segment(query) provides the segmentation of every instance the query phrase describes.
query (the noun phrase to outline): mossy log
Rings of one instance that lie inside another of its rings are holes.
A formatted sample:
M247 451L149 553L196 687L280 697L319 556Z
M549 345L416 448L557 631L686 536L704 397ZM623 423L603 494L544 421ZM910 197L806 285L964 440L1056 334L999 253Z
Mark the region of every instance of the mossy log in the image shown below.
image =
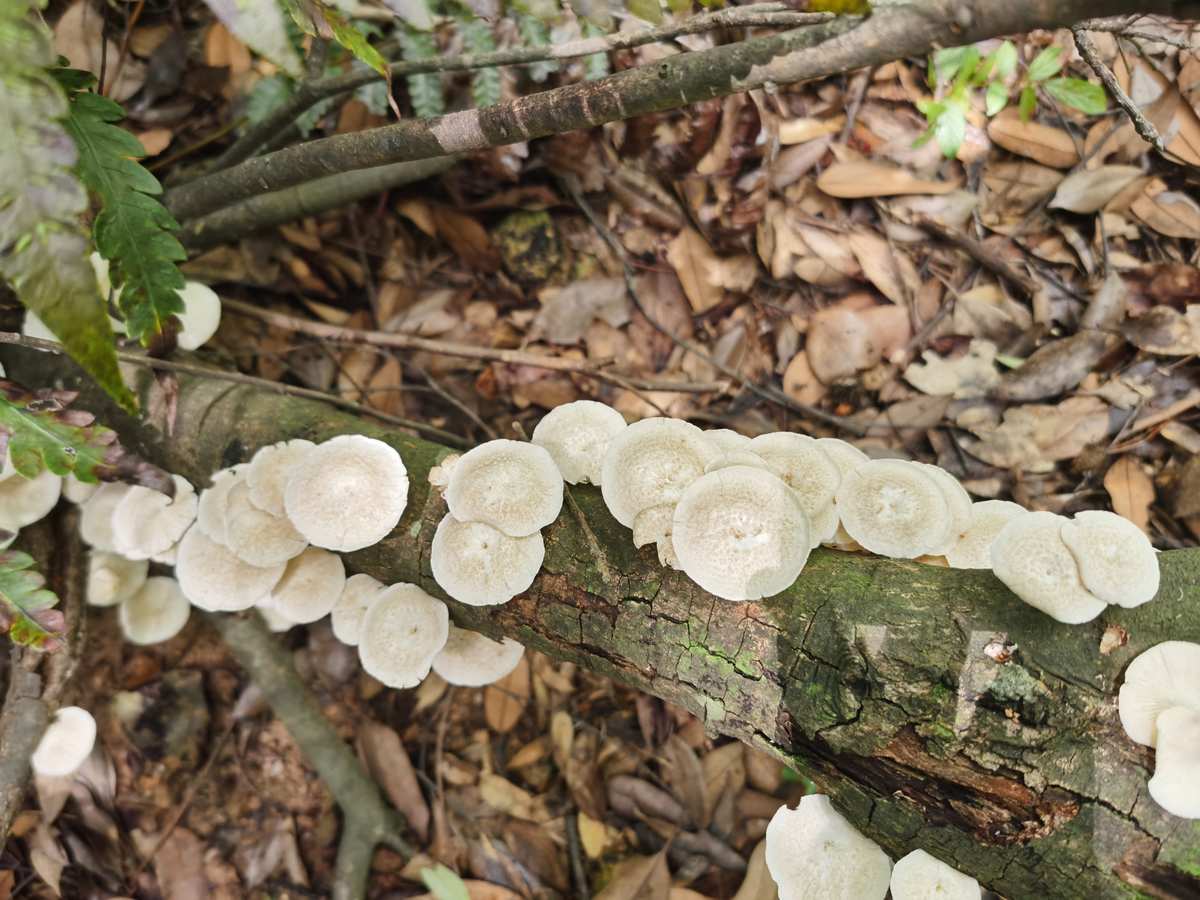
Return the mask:
M635 551L629 531L615 522L593 487L570 487L573 503L545 533L545 568L528 593L499 608L473 608L449 602L457 623L495 636L504 635L684 707L710 727L786 761L814 780L848 818L896 858L920 846L1012 898L1200 898L1200 823L1168 816L1147 795L1154 752L1127 739L1119 724L1115 696L1125 667L1134 656L1167 638L1200 642L1200 549L1162 553L1162 588L1157 599L1134 610L1114 608L1087 625L1065 626L1024 605L988 572L956 570L831 551L817 551L793 587L761 603L731 603L707 595L680 573L661 569L651 548ZM446 506L427 483L427 472L451 450L344 414L317 402L221 382L180 376L172 431L122 415L63 360L8 350L9 373L32 384L46 384L52 371L136 451L203 487L212 471L247 459L258 447L287 438L321 439L356 431L387 441L403 455L412 482L408 511L390 538L347 558L348 567L388 582L411 581L443 597L430 572L428 547ZM147 410L167 409L160 386L141 371L141 395Z

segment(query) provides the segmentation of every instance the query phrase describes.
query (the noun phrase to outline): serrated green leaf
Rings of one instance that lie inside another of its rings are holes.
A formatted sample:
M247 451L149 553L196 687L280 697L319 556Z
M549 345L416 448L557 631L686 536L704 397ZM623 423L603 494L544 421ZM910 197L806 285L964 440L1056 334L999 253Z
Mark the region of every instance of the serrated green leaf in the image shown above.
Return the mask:
M9 550L0 552L0 629L7 629L10 640L20 645L46 649L55 641L55 634L44 626L33 614L52 608L58 601L57 595L45 588L45 578L33 570L34 560L27 554L19 551Z
M945 157L950 158L955 157L965 137L966 119L963 111L958 105L948 104L937 118L933 126L934 134L940 149Z
M124 316L127 334L147 346L169 328L172 316L183 313L183 303L179 293L185 280L176 263L186 260L186 252L174 234L179 225L157 198L163 192L157 178L136 161L146 154L137 137L114 124L125 116L119 104L86 90L71 97L71 112L66 125L79 150L78 172L86 185L101 200L102 208L93 225L93 237L99 253L110 262L110 280L118 292L117 303Z
M332 32L334 40L363 63L385 78L389 78L389 70L386 62L378 50L371 45L367 37L339 13L322 3L319 8Z
M405 80L414 113L419 117L428 118L440 115L444 112L444 101L441 76L435 72L407 76ZM437 47L431 34L407 28L397 31L404 58L409 60L426 59L437 55Z
M498 67L485 67L473 71L471 82L472 99L476 108L483 108L497 104L501 98L501 77ZM461 30L465 45L473 56L491 53L497 49L491 25L482 19L473 19L464 23Z
M999 79L1005 79L1009 77L1015 72L1018 59L1018 53L1015 45L1011 40L1006 40L989 56L993 61L993 75Z
M18 388L10 382L0 381L0 435L6 435L7 451L16 472L25 478L36 478L45 468L59 476L74 474L79 481L93 483L112 470L112 457L114 450L118 451L115 432L94 423L92 415L67 408L70 397L31 394Z
M1030 85L1026 85L1021 91L1019 103L1019 113L1022 121L1029 121L1033 114L1036 108L1037 100L1036 90Z
M989 83L986 93L986 116L991 117L996 115L1008 105L1009 93L1007 86L999 80Z
M1101 115L1107 110L1107 96L1102 86L1082 79L1064 77L1047 80L1042 86L1048 94L1061 103L1089 115Z
M460 877L450 869L442 864L434 866L429 866L421 870L421 878L425 885L436 900L470 900L470 896L466 886Z
M975 48L968 46L961 46L957 47L945 48L933 52L931 61L933 82L930 86L935 88L937 84L947 82L955 78L959 74L964 62L968 57L968 52Z
M1063 49L1055 44L1041 51L1029 65L1027 74L1029 79L1034 82L1042 81L1054 75L1061 69L1063 62L1061 58Z

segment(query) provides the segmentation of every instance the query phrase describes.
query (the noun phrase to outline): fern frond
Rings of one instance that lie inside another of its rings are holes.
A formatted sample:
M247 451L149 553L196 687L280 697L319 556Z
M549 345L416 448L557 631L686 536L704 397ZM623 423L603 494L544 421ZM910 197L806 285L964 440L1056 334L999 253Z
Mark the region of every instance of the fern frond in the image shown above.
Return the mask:
M585 57L583 63L586 80L596 80L606 77L611 71L609 58L607 53L597 53ZM582 24L581 34L586 38L606 35L605 31L589 20L584 20Z
M501 97L501 77L499 69L495 67L487 67L473 71L471 85L472 100L477 109L497 104ZM464 22L462 29L464 43L472 55L481 55L496 51L496 44L491 25L487 21L477 18Z
M522 12L517 12L516 17L519 32L523 42L527 45L533 47L548 46L550 42L549 30L545 22L535 16ZM540 83L545 81L549 75L558 71L561 65L555 60L544 60L529 64L528 71L531 79L535 82Z
M407 76L406 83L414 112L418 117L427 118L440 115L445 111L441 76L437 73L425 73ZM431 58L437 55L437 47L432 34L406 27L399 31L399 38L405 59L411 60Z

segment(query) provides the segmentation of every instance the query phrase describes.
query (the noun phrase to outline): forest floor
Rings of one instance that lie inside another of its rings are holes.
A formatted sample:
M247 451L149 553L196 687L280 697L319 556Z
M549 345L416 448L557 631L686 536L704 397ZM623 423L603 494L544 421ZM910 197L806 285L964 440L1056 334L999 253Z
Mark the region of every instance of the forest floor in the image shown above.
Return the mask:
M365 411L430 423L471 443L531 430L545 410L582 397L605 401L632 418L663 414L752 434L784 429L847 438L869 452L938 462L976 495L1058 512L1110 507L1140 525L1163 550L1200 540L1200 204L1200 67L1196 34L1145 20L1123 37L1093 34L1099 54L1164 139L1162 153L1141 139L1115 105L1088 117L1042 94L1028 122L1013 109L987 120L976 97L956 160L945 160L917 105L930 97L924 61L909 61L768 93L758 92L477 155L435 179L209 251L185 267L231 301L206 360L261 377L339 395ZM533 652L505 681L483 689L450 688L433 674L415 691L390 691L360 671L356 655L322 623L285 634L301 675L409 823L418 858L377 852L371 897L423 895L420 870L436 860L464 874L472 900L593 895L609 900L771 900L760 841L773 810L805 792L801 777L739 744L714 740L689 713ZM123 643L112 610L92 609L72 701L97 713L102 748L69 798L31 798L0 861L1 896L162 898L327 896L336 847L338 810L216 636L196 621L168 643L143 649ZM120 8L103 13L111 58L124 60L112 89L164 182L223 146L209 138L257 111L273 73L197 4L123 20ZM83 67L102 57L96 6L77 0L56 24L58 50ZM309 125L313 134L346 133L388 121L376 97L361 94L326 105ZM1023 62L1056 44L1070 73L1093 78L1065 31L1015 38ZM618 69L721 39L706 33L613 55ZM401 332L441 342L438 352L389 349L378 336ZM471 78L455 74L436 84L452 108L469 97ZM502 71L502 96L535 88L529 68ZM314 323L356 329L354 341L323 341ZM448 25L437 32L445 52L461 52L461 37ZM574 62L549 79L581 78L585 66ZM515 35L504 17L495 26L501 46ZM493 359L470 358L463 348L495 351ZM267 323L261 310L292 317Z

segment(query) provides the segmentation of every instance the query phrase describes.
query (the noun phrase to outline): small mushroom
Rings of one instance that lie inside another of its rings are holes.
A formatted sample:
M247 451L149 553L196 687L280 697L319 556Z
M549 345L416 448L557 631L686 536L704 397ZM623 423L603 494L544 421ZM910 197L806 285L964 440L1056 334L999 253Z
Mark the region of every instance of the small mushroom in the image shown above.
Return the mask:
M406 468L399 454L387 443L360 435L352 434L337 436L317 446L303 456L288 482L284 496L286 514L299 532L314 546L342 552L350 552L378 543L396 527L407 504L409 481Z
M192 485L181 476L172 475L175 490L174 498L152 489L137 485L131 487L114 507L112 515L112 529L114 545L117 552L130 559L147 559L166 552L177 543L196 518L198 501Z
M922 467L909 461L890 459L879 459L860 464L842 483L837 494L837 510L847 534L865 549L883 556L908 559L930 554L944 539L953 521L944 491Z
M729 601L753 600L772 595L790 586L803 568L812 546L808 521L797 495L779 478L765 470L736 466L715 471L696 480L683 494L673 515L672 543L683 571L702 588Z
M631 528L639 512L655 506L674 506L690 484L703 475L707 467L721 457L722 453L700 428L680 420L663 418L647 418L630 425L610 442L602 467L601 485L603 498L610 512L621 524Z
M541 567L544 557L544 543L539 531L525 537L515 538L481 522L461 522L448 513L438 525L432 542L430 562L433 576L438 585L455 600L473 606L504 604L529 588Z
M184 288L178 292L185 308L177 316L181 325L176 337L177 345L184 350L194 351L204 344L215 334L221 320L221 305L219 297L211 288L199 282L189 280L185 282Z
M1157 743L1154 775L1150 778L1147 786L1151 796L1160 807L1172 815L1187 819L1200 819L1200 711L1179 706L1169 709L1160 714L1156 721Z
M732 429L724 428L720 429L709 429L704 431L705 436L721 453L751 452L751 438Z
M297 624L281 614L272 606L268 597L255 604L255 608L264 621L271 633L282 633L288 631Z
M1106 604L1088 591L1081 581L1077 565L1061 536L1062 525L1067 519L1051 512L1025 512L1004 525L993 541L990 550L994 575L1023 601L1062 623L1079 624L1093 620L1105 609Z
M479 687L496 682L510 673L516 668L525 650L524 646L506 637L498 642L476 632L460 628L451 623L445 645L432 660L432 669L449 684L466 687Z
M768 870L778 889L779 900L883 900L889 889L892 862L879 846L856 830L831 804L828 795L810 794L802 798L796 810L780 807L769 822L765 837L765 859Z
M97 729L95 720L87 710L74 706L60 708L45 730L30 760L34 773L43 777L69 777L80 768L91 753L95 743Z
M166 641L178 634L187 623L190 612L190 603L175 578L155 576L147 579L141 589L121 603L118 609L118 619L122 632L127 640L138 645L148 645Z
M93 550L89 557L85 595L87 603L92 606L105 607L117 605L140 590L147 579L149 560L130 560L118 554Z
M343 562L339 556L318 548L308 548L288 562L282 576L272 589L268 605L285 618L297 624L307 624L319 620L330 612L344 589L346 581Z
M979 884L974 878L962 873L922 850L917 848L896 862L892 870L890 885L892 900L980 900L982 894Z
M445 493L445 498L450 514L460 521L484 523L512 537L523 537L534 534L557 518L563 503L563 477L549 452L541 446L514 440L492 440L472 449L460 458L451 471Z
M115 539L113 532L113 514L117 505L134 486L115 482L104 484L81 506L79 528L81 539L93 549L109 552L116 552Z
M230 487L226 496L224 518L225 545L241 559L253 565L263 567L284 564L301 554L309 543L286 516L275 516L251 503L251 490L247 476Z
M531 440L548 451L565 481L571 484L585 483L600 484L603 457L611 439L627 427L624 417L612 407L591 400L581 400L554 407L535 427Z
M924 472L934 479L945 499L951 517L942 540L929 551L929 555L944 556L951 550L970 526L973 501L958 479L945 470L935 465L924 463L918 463Z
M771 471L785 482L795 493L810 522L810 536L813 546L832 539L837 531L838 515L834 503L841 481L841 471L814 438L785 431L761 435L753 439L750 446L751 451L764 460Z
M283 575L285 565L260 568L246 563L225 547L211 540L194 524L180 541L175 572L181 588L191 603L202 609L212 612L238 611L250 608L267 595Z
M1200 713L1200 644L1182 641L1166 641L1153 646L1136 657L1126 669L1124 681L1118 695L1118 710L1121 723L1127 735L1137 743L1154 747L1157 743L1156 723L1161 714L1174 707L1184 707Z
M449 626L448 611L446 605L413 584L396 584L384 589L375 597L363 618L358 648L360 660L366 672L387 686L395 688L409 688L415 686L428 675L434 658L447 643Z
M72 472L63 478L62 493L63 498L76 505L81 505L89 499L102 485L98 482L90 483L79 480Z
M302 439L293 439L260 448L253 456L246 470L246 478L249 488L249 500L259 509L278 517L285 517L284 494L287 483L295 468L308 452L316 446L313 442Z
M860 465L869 461L870 457L852 444L837 438L818 438L816 442L837 467L842 481ZM862 549L860 545L846 532L839 512L837 526L833 537L824 542L827 546L841 550L852 551ZM838 510L835 497L834 510Z
M343 589L331 612L331 626L335 637L343 643L352 646L358 646L361 622L366 610L374 598L385 586L375 578L366 574L360 573L352 575L346 579Z
M240 464L219 470L211 476L211 486L200 493L197 512L197 523L203 533L212 540L223 545L227 544L226 521L229 494L235 486L244 481L248 464Z
M1157 554L1144 532L1131 521L1115 513L1102 510L1077 512L1073 520L1062 523L1061 537L1075 559L1084 586L1101 601L1127 608L1136 607L1154 598L1158 592L1160 577Z
M15 473L0 481L0 531L15 532L38 521L48 514L57 503L61 494L62 478L45 469L32 479Z
M1028 511L1023 507L1010 501L987 500L973 503L968 527L946 555L950 567L972 569L992 569L990 548L996 536L1007 522Z
M632 527L634 546L640 548L651 543L655 544L660 565L676 569L680 568L679 560L674 550L672 539L673 521L675 505L660 505L643 510L637 514Z

